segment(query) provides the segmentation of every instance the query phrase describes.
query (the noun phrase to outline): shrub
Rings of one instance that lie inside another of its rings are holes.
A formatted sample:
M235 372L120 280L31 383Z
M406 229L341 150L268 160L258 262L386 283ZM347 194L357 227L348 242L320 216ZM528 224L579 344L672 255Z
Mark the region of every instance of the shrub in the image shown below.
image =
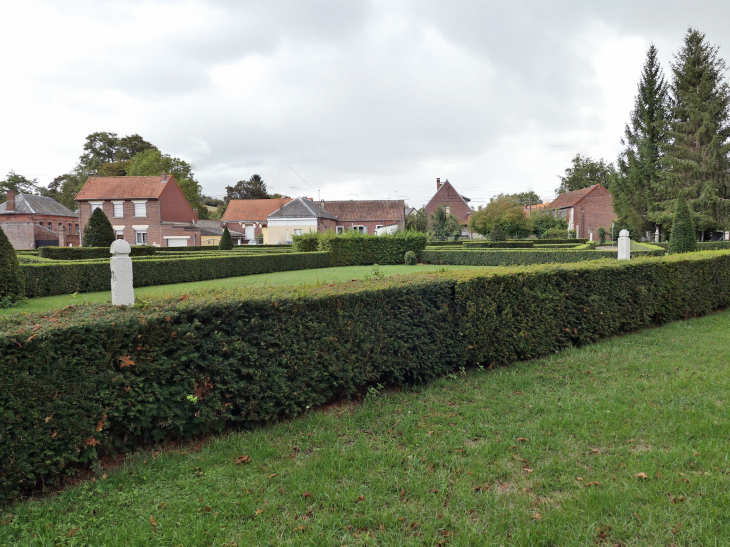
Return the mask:
M223 255L201 256L189 256L162 258L152 257L133 260L133 283L135 287L149 286L198 281L255 274L294 270L329 267L329 253L285 253L263 254L227 253ZM109 260L98 261L78 261L37 264L24 264L19 267L25 278L27 297L36 297L83 292L106 291L110 290L111 277Z
M107 306L79 306L50 315L0 317L0 364L2 420L0 424L0 496L10 496L45 479L47 484L77 462L94 460L106 451L133 448L135 444L220 430L228 424L254 424L281 416L292 416L337 397L348 396L370 383L419 383L472 364L501 364L551 354L565 348L660 323L701 315L730 305L730 252L671 256L667 258L500 270L489 274L473 270L408 276L339 285L202 292L185 299L153 300L144 306L123 310Z
M533 241L476 241L465 241L463 247L464 249L485 248L533 248Z
M564 239L568 229L558 228L550 228L543 234L543 238L548 239Z
M229 231L228 227L226 226L223 231L221 238L219 241L218 250L232 250L234 246L232 238Z
M116 235L108 218L101 208L97 208L92 213L83 231L83 247L104 247L109 248L112 242L116 239Z
M412 251L407 251L405 254L405 265L416 265L417 263L417 258L416 254Z
M320 240L319 233L315 232L310 232L300 235L293 235L292 238L293 242L292 247L293 252L316 252L319 248L319 242Z
M576 239L577 233L575 229L571 230L569 230L568 235L569 235L569 239Z
M47 246L38 249L38 256L55 260L90 260L94 259L111 258L110 247L55 247ZM156 251L156 247L148 245L131 246L131 252L130 256L134 257L155 255Z
M599 227L598 230L598 234L600 245L604 245L606 240L606 231L604 227Z
M669 251L673 253L681 253L695 251L697 247L695 228L691 218L689 207L683 195L681 193L676 204L675 215L669 242Z
M2 228L0 226L0 307L10 305L23 299L25 294L24 289L24 280L20 270L18 258L13 247Z
M587 243L583 249L579 248L571 250L551 250L547 249L519 250L433 250L427 249L421 252L421 260L424 264L447 265L502 266L561 263L569 263L602 259L617 259L617 253L613 251L592 251ZM660 256L664 255L664 250L658 249L654 251L632 251L632 257L647 256Z
M488 236L491 241L496 242L504 242L507 238L506 234L500 225L495 225L489 233Z
M374 264L387 265L402 264L404 255L408 251L412 251L417 254L425 247L427 235L419 232L409 232L405 231L390 235L386 234L379 236L358 234L351 232L342 235L320 234L320 250L330 252L330 266L370 265Z
M588 238L574 238L570 239L563 237L552 239L540 239L532 240L535 247L540 246L554 244L584 244L588 242Z

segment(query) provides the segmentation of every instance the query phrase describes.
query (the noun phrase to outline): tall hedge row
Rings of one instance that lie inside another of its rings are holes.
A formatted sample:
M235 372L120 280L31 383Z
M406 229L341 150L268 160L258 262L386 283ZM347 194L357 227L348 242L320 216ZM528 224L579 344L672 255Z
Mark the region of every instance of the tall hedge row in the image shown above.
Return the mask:
M558 263L569 263L602 259L617 259L617 253L613 251L581 250L562 249L556 250L546 249L518 250L492 250L488 249L480 250L434 250L426 249L420 253L421 261L425 264L448 265L505 266ZM664 255L664 249L654 251L642 251L632 252L632 257L659 256Z
M533 240L513 241L500 241L478 240L474 241L465 241L463 245L463 249L484 248L533 248Z
M330 252L330 266L369 265L375 264L386 265L403 264L405 253L411 251L417 254L425 248L427 240L426 234L415 232L399 232L393 235L387 234L378 236L370 235L347 234L340 236L325 234L320 239L319 250Z
M489 275L471 270L357 282L334 287L264 288L196 294L187 299L155 300L145 307L122 310L103 306L82 306L46 316L0 318L0 378L4 379L0 393L0 496L10 496L25 488L53 480L76 462L93 460L106 450L130 449L138 443L218 430L230 423L256 423L283 415L293 415L374 382L403 384L424 381L471 363L497 364L535 357L616 334L667 321L702 315L730 304L730 251L617 262L503 269Z
M39 248L37 253L39 257L57 260L86 260L104 258L111 258L110 247L57 247L47 246ZM156 247L148 245L131 246L131 252L130 256L134 257L139 256L150 256L154 255L156 251Z
M139 287L198 281L263 273L329 267L329 253L319 252L315 253L234 254L206 256L188 256L177 258L142 258L133 261L133 285ZM109 261L77 261L19 265L25 280L25 293L27 297L36 297L83 292L110 291L111 275Z

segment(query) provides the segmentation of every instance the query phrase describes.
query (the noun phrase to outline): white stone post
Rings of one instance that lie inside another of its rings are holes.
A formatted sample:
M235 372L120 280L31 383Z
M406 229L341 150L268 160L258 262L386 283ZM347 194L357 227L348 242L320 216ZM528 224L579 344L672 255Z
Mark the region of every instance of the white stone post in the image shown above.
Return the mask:
M629 230L624 229L619 232L618 247L618 260L630 260L630 239Z
M111 275L111 282L112 304L116 306L128 306L133 305L135 301L133 285L133 276L132 261L130 257L131 249L130 244L123 240L115 240L110 247L110 253L114 256L110 259Z

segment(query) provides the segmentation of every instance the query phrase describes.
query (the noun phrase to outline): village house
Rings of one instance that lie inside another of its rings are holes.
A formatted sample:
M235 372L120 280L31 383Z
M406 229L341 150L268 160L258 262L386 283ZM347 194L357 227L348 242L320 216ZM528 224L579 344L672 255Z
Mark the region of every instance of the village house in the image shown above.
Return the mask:
M206 246L218 246L224 230L224 225L222 221L218 220L206 220L200 219L197 224L201 234L201 245ZM229 228L229 232L235 244L241 244L244 237L243 233L233 230Z
M436 182L437 188L436 192L429 202L425 205L425 212L430 216L440 207L444 207L449 215L456 216L462 226L462 235L469 235L469 231L466 227L472 214L472 207L469 205L470 199L458 193L451 183L447 179L443 182L437 177Z
M268 228L264 233L264 244L281 244L292 243L292 235L300 235L310 232L324 232L329 229L335 230L336 224L336 217L323 209L315 202L309 198L297 197L270 214L267 218Z
M587 238L595 241L598 237L598 229L603 226L610 234L611 224L617 217L612 208L612 195L600 183L590 187L561 194L553 201L549 205L546 210L550 209L556 212L560 217L565 218L568 224L568 230L575 230L576 238Z
M366 234L379 234L385 231L390 233L405 229L405 204L403 200L360 200L326 201L322 200L318 203L323 209L336 217L336 224L335 229L338 234L351 230Z
M230 200L221 220L229 229L235 244L244 244L259 236L263 236L265 242L268 222L267 217L284 205L292 201L292 198L285 198ZM233 231L244 235L234 237Z
M160 176L116 176L110 177L90 176L75 198L79 205L79 215L82 233L91 213L99 207L109 218L118 239L123 239L131 245L152 245L165 247L196 246L201 244L201 234L197 223L198 219L197 212L192 209L172 175L168 175L163 171Z
M49 197L26 194L17 194L8 190L5 203L0 204L0 225L15 249L20 250L35 249L42 246L79 246L79 219L78 214Z

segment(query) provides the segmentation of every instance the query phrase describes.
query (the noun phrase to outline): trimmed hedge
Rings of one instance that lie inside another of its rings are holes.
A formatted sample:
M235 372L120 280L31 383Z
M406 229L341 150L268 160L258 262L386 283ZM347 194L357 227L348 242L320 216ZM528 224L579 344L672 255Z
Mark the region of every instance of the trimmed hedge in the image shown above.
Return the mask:
M62 310L50 315L0 317L0 375L4 383L0 396L0 497L11 496L34 485L47 484L78 462L91 462L107 450L128 450L141 443L221 430L228 424L254 424L284 415L291 416L374 383L408 384L427 380L471 364L500 364L537 357L609 336L668 321L702 315L730 305L730 251L602 263L503 269L487 275L473 270L390 278L328 287L264 288L193 294L187 299L154 300L141 307L123 309L91 305Z
M468 241L463 244L463 249L482 248L533 248L533 241Z
M283 271L329 267L329 254L324 252L315 253L284 253L251 255L235 253L208 257L198 256L175 258L141 258L133 261L133 285L138 287L200 281L214 279ZM108 260L101 261L75 261L47 264L21 264L20 269L26 280L26 297L36 297L83 292L108 291L111 285L110 265Z
M579 250L494 250L427 250L420 253L421 260L424 264L447 265L507 266L558 263L569 263L602 259L617 259L617 253L613 251ZM655 251L642 251L632 252L632 258L648 256L661 256L665 253L662 249Z
M590 241L586 238L568 238L566 239L537 239L531 240L535 245L556 244L566 244L570 243L577 244L584 244Z
M57 260L86 260L104 258L109 259L111 256L109 247L57 247L48 246L39 248L37 253L39 257ZM131 257L142 256L151 256L155 254L157 247L147 245L147 246L140 245L138 246L131 246Z
M402 264L406 251L412 251L417 254L425 248L427 238L426 234L415 232L399 232L392 235L387 234L378 236L372 235L349 234L342 235L320 234L320 250L330 252L330 266L373 265L371 264L387 265Z
M293 235L292 238L293 241L292 248L293 252L314 252L318 250L320 238L318 232L310 232L300 235Z
M440 241L428 240L426 247L433 246L439 246L437 247L446 246L460 246L464 244L468 240L446 241Z

